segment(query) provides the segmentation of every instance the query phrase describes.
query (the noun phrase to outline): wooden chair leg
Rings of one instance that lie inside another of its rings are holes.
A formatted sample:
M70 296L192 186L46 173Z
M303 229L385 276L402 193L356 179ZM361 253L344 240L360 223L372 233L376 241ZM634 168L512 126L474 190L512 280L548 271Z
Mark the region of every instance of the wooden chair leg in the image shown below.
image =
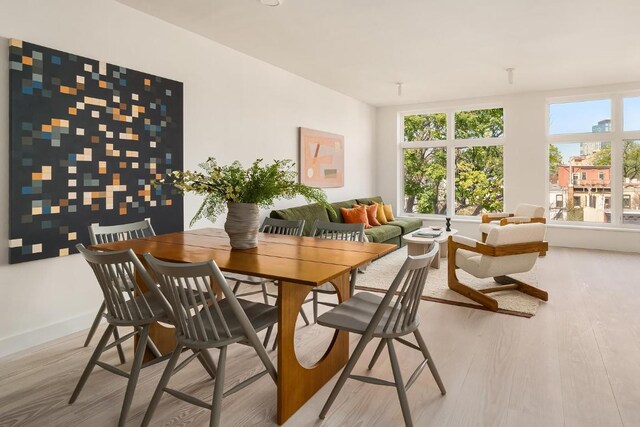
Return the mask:
M427 360L427 364L440 390L442 395L446 395L446 390L444 385L441 379L434 362L429 352L425 342L418 329L414 330L414 335L423 355Z
M126 360L124 352L120 343L116 346L120 362L122 364L126 363ZM113 332L113 336L116 341L120 338L119 333L117 327L114 327Z
M149 326L146 325L142 327L136 348L134 358L132 365L121 411L118 424L119 427L124 427L126 423L126 419L132 402L142 364L145 352L147 348L147 342L149 335Z
M368 370L374 369L373 368L379 357L386 343L385 339L381 339L379 344L375 351L373 356L368 366Z
M208 373L211 378L214 379L216 378L216 374L217 368L215 363L208 350L207 349L203 349L198 352L198 357L199 361Z
M362 337L358 343L347 363L342 372L331 393L321 411L319 418L324 419L329 410L345 383L363 352L366 346L371 341Z
M210 419L210 427L218 427L220 424L220 415L224 389L225 367L226 361L227 347L225 346L221 348L218 361L218 375L214 387L212 405Z
M178 345L174 350L170 359L167 364L148 407L141 425L144 427L148 426L157 406L172 375L182 351L182 346Z
M448 287L452 290L466 297L471 299L488 308L493 311L498 311L498 304L495 299L490 297L475 289L461 283L458 279L455 273L455 269L452 274L451 269L449 271L448 283Z
M405 387L397 357L393 344L393 339L387 339L387 345L394 377L394 380L402 411L405 424L406 427L412 427L413 425Z
M312 292L313 296L313 315L314 323L316 323L317 325L318 309L318 293L316 292Z
M92 339L101 321L106 308L106 303L104 299L97 313L91 326L83 346L87 347Z
M79 395L93 369L95 365L107 344L113 332L114 326L110 324L106 329L101 338L83 372L69 401L69 404L73 404Z
M548 294L547 292L536 287L531 285L509 276L499 276L493 278L496 282L502 285L509 285L511 284L516 285L516 290L535 297L544 301L548 301Z
M266 350L273 328L273 325L272 325L267 328L267 329L263 343L263 348L264 346Z

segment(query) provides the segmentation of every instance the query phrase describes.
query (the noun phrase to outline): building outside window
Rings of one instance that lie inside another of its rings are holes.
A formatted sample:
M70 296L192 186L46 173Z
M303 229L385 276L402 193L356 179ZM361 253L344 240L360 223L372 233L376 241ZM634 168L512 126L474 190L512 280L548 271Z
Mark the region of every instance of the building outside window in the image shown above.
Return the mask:
M549 143L549 212L551 221L568 221L588 223L640 224L640 97L613 96L609 98L583 101L549 103L548 139ZM618 121L612 121L611 117L617 117ZM557 202L562 195L562 203Z
M503 147L504 121L502 108L446 110L439 112L401 114L402 132L401 149L403 165L403 179L401 183L404 199L403 212L410 214L421 214L471 216L503 210Z

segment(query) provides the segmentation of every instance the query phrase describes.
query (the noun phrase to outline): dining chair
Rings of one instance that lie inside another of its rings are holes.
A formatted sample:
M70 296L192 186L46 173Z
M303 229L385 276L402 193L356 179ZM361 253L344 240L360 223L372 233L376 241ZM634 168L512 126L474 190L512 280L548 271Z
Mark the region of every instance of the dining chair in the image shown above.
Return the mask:
M144 292L136 282L136 274L140 277L149 289L155 287L154 282L131 250L112 252L98 252L87 249L79 243L76 247L94 272L103 294L106 311L105 315L108 325L85 368L69 401L69 405L76 401L94 367L99 366L112 373L128 378L128 382L120 415L118 425L123 427L132 401L141 368L148 366L150 362L143 364L143 357L147 347L156 358L153 362L162 361L162 356L149 336L150 325L156 321L166 319L164 302L151 291ZM129 373L99 360L100 356L106 351L137 335L138 339L133 362ZM133 327L134 331L121 338L114 335L114 342L107 344L115 329L119 327Z
M337 223L315 220L309 236L319 238L362 242L366 241L364 230L364 224ZM338 293L330 283L327 283L312 289L313 315L314 323L317 323L318 315L318 305L322 305L331 307L335 307L337 304L330 302L319 301L319 294L329 294L334 295ZM350 296L354 295L357 273L357 269L351 272L350 291ZM309 302L311 300L306 300L305 303Z
M148 253L143 256L159 282L161 292L169 303L176 334L176 346L158 384L144 417L142 426L148 426L164 392L192 404L211 410L210 426L219 426L221 417L220 411L223 398L242 389L268 373L277 384L277 373L256 333L273 326L277 321L277 307L265 304L236 298L218 267L213 260L199 263L170 263L158 260ZM184 348L192 349L195 354L208 354L209 349L218 349L219 353L214 390L211 404L180 391L167 387L171 376L191 362L195 356L191 356L177 365L178 360ZM225 371L228 345L240 343L253 347L265 369L251 376L224 392ZM188 295L195 294L211 302L209 306L202 308ZM218 301L212 287L211 281L215 281L224 298Z
M90 224L89 231L90 241L92 245L145 237L156 235L151 224L148 219L142 221L125 224L109 226L104 226L97 224ZM92 339L106 311L106 304L104 299L95 317L84 343L84 347L87 347ZM125 357L123 352L121 346L117 346L118 353L121 363L125 363ZM113 333L116 340L119 338L117 327L113 329ZM128 284L129 290L132 284Z
M428 253L420 256L408 256L384 296L367 292L361 292L318 317L318 324L338 330L361 335L360 339L318 417L324 419L347 379L354 379L359 381L379 385L396 387L406 427L413 425L406 392L413 385L425 366L429 367L442 395L446 395L446 390L424 340L419 330L420 320L418 309L432 259L438 254L439 246L435 245ZM381 339L368 366L369 371L373 368L385 346L388 350L394 381L389 381L369 376L351 375L352 371L365 348L375 338ZM393 344L394 340L412 349L420 351L424 358L405 383L401 374L398 358ZM410 334L414 335L416 343L412 343L403 337Z

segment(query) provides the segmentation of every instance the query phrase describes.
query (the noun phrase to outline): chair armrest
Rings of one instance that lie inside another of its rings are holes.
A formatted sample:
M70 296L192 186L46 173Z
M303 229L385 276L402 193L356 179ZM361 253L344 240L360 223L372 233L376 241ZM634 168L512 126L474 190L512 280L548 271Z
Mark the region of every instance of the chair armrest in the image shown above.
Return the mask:
M486 223L504 218L513 217L514 215L513 213L503 212L501 213L490 213L484 214L483 213L481 223Z
M546 223L546 219L544 218L532 217L518 217L512 216L514 217L504 218L500 220L500 224L501 226L509 224L535 223Z

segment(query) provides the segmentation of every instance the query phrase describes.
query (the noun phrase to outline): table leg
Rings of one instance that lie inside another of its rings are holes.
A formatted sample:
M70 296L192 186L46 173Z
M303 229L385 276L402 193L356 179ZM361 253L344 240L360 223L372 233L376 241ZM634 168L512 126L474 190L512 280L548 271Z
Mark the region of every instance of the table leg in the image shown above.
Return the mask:
M348 360L349 352L348 332L336 332L329 347L324 355L315 366L308 368L301 365L296 357L294 345L295 325L302 304L312 287L288 282L282 282L278 288L279 299L278 324L278 351L277 422L280 426L285 422L345 365ZM339 303L349 298L350 273L347 272L331 281L337 290Z

